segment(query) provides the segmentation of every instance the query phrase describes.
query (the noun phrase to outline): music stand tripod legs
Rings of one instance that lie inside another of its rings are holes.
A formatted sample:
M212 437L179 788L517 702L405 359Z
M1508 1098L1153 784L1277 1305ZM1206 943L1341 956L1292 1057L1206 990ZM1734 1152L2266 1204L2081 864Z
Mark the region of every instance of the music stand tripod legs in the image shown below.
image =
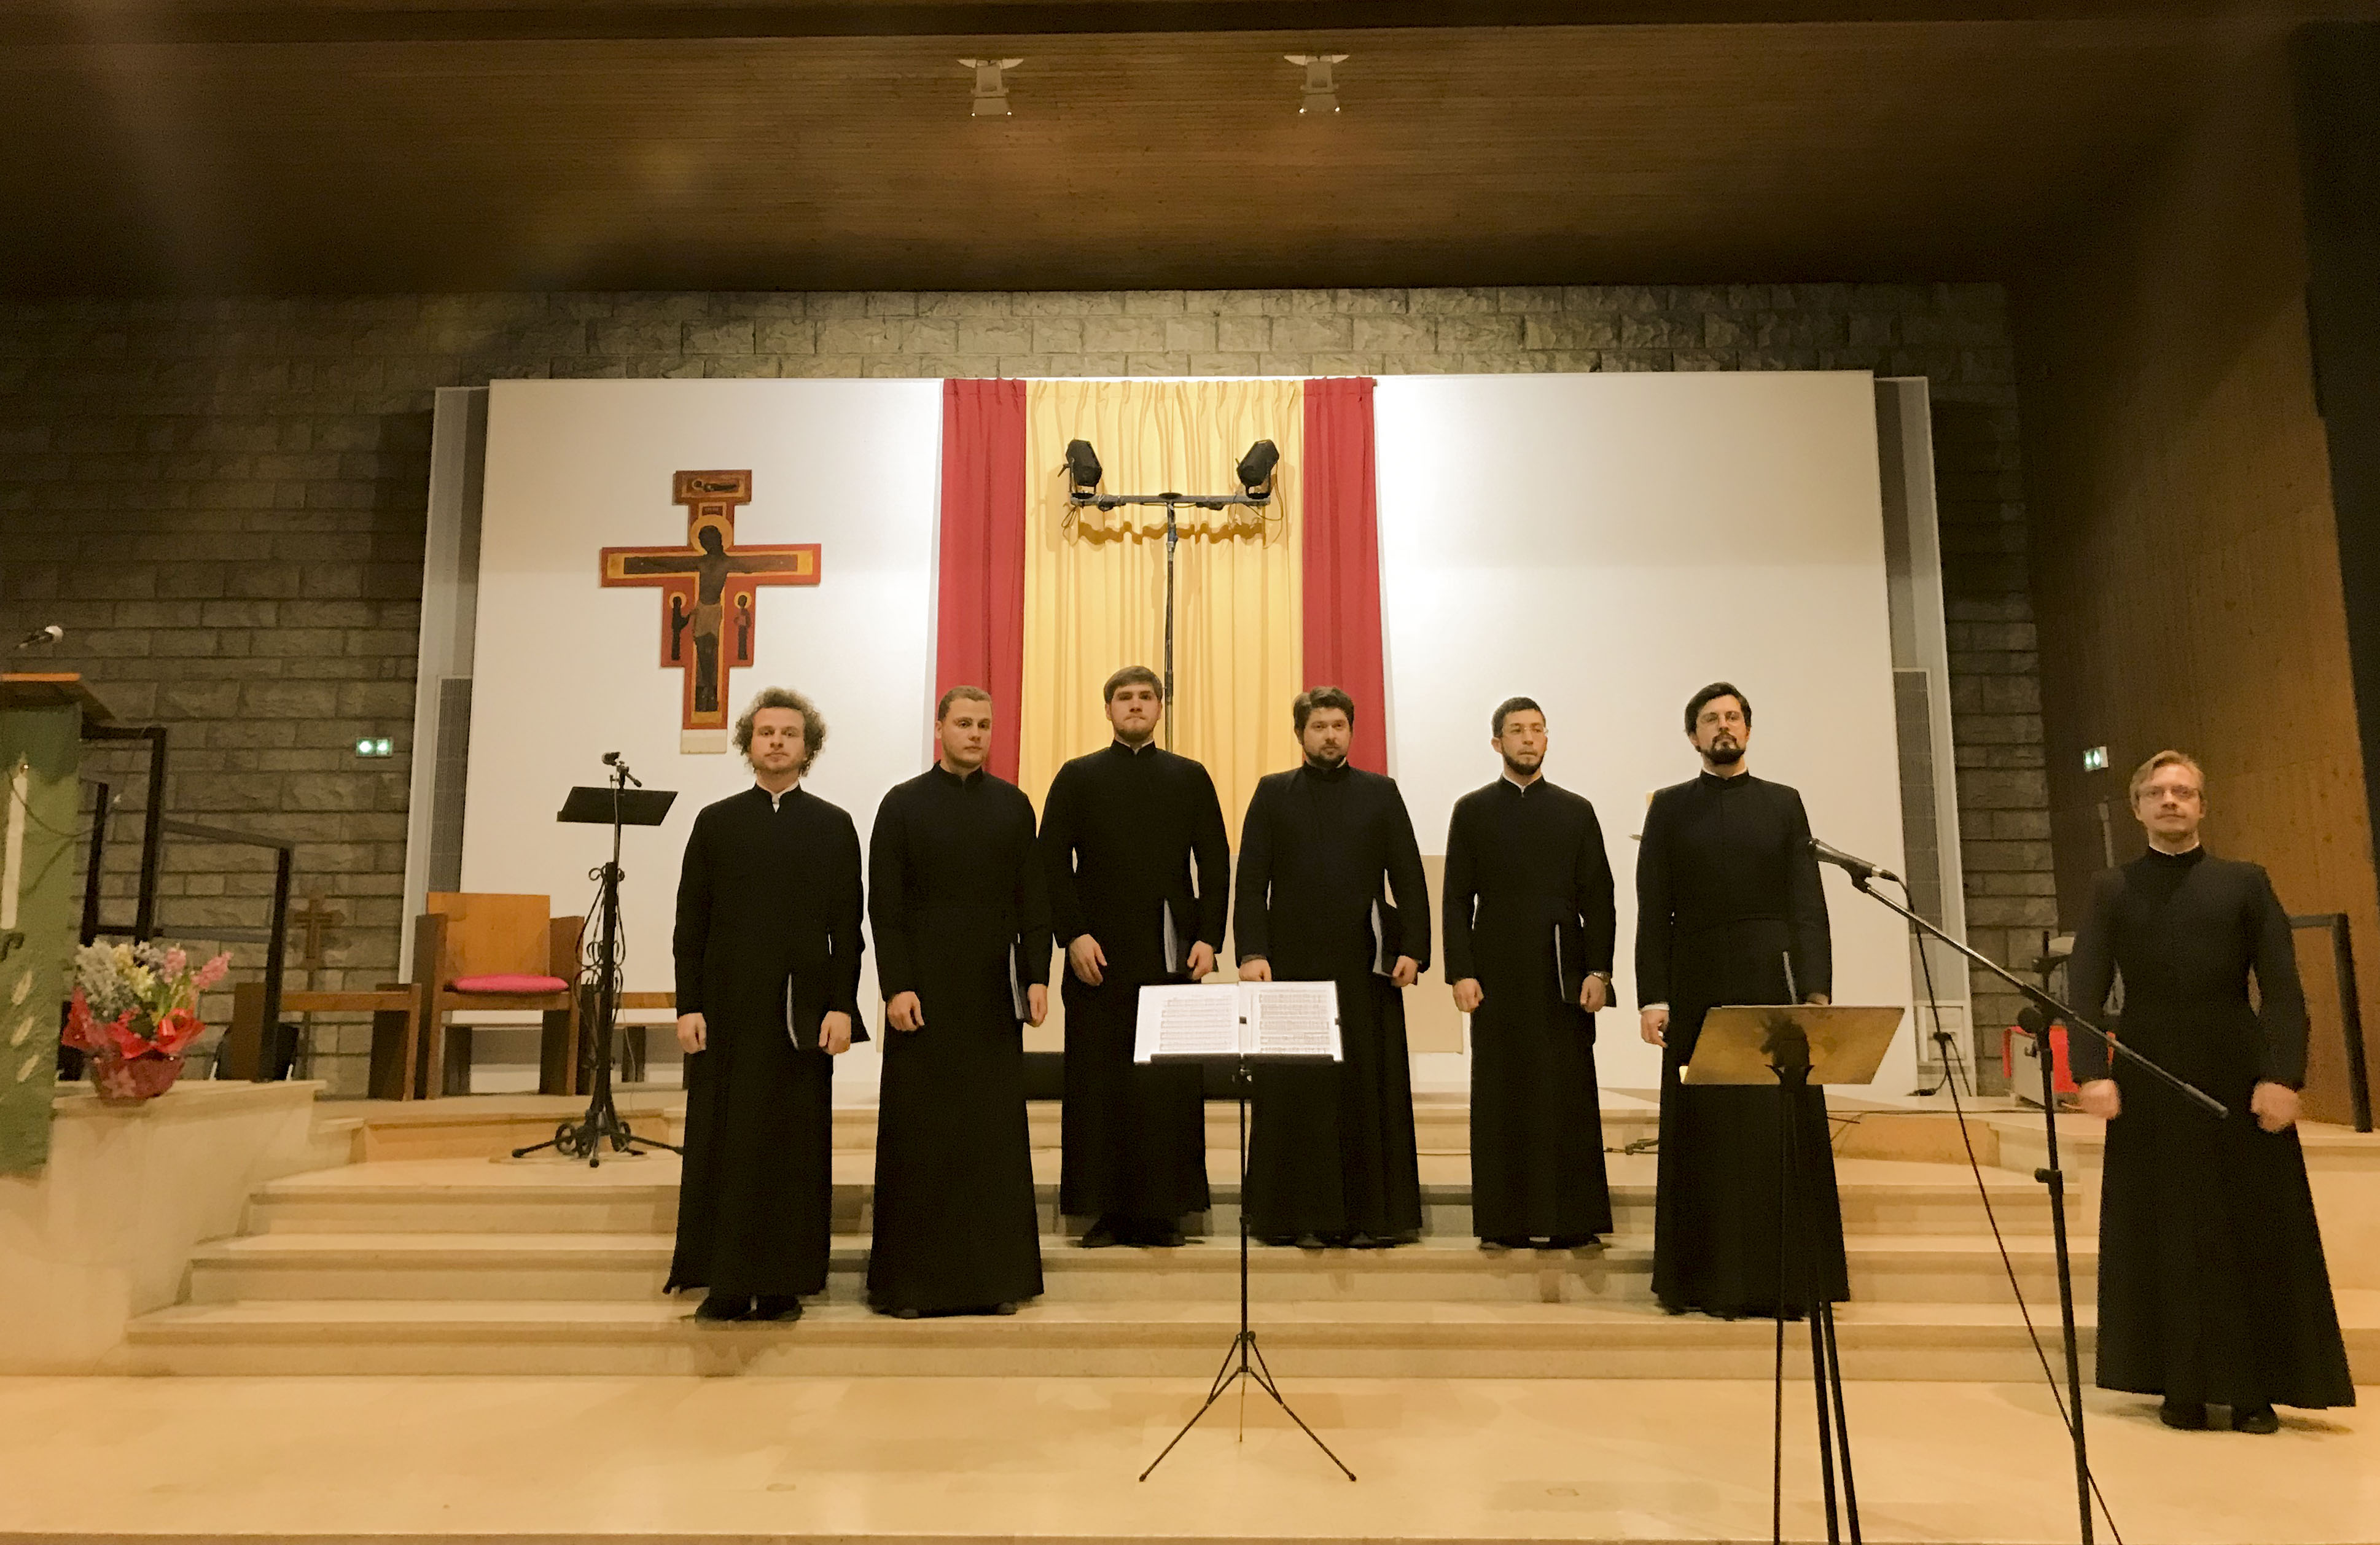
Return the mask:
M1808 1248L1800 1252L1810 1333L1812 1377L1816 1406L1816 1436L1828 1541L1840 1541L1845 1520L1853 1545L1861 1541L1848 1422L1837 1348L1833 1307L1815 1249L1818 1229L1813 1186L1803 1173L1799 1114L1811 1075L1806 1043L1780 1041L1779 1056L1771 1066L1777 1076L1780 1122L1778 1294L1773 1380L1772 1539L1781 1542L1784 1369L1788 1273L1797 1227ZM1842 1508L1838 1507L1838 1467Z
M1287 1403L1267 1368L1249 1319L1249 1261L1250 1234L1247 1205L1247 1104L1251 1073L1245 1056L1237 1064L1234 1081L1237 1095L1240 1174L1239 1263L1239 1328L1203 1404L1137 1479L1144 1482L1226 1392L1243 1380L1254 1384L1272 1400L1352 1483L1357 1478Z
M647 1148L683 1153L677 1146L633 1132L616 1108L612 1076L620 972L618 955L619 888L624 875L619 863L627 799L640 799L650 807L650 790L627 797L625 785L632 779L626 766L615 761L609 791L574 791L574 794L609 792L612 857L599 871L596 1009L589 1043L593 1051L589 1109L578 1120L561 1123L552 1139L512 1151L516 1159L550 1147L565 1157L586 1160L590 1168L600 1165L606 1142L617 1153L638 1157ZM657 824L669 803L663 798L649 818L639 810L638 824ZM566 804L561 819L582 819Z

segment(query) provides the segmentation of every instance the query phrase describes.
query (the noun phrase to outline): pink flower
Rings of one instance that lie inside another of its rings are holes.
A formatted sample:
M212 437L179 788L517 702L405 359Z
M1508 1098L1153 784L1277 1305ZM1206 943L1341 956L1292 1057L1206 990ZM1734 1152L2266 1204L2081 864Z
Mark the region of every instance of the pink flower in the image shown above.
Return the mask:
M188 969L188 961L187 951L178 946L166 950L164 960L164 973L168 979L180 977Z
M200 970L192 981L194 988L201 992L211 989L222 981L228 972L231 954L227 951L216 956Z

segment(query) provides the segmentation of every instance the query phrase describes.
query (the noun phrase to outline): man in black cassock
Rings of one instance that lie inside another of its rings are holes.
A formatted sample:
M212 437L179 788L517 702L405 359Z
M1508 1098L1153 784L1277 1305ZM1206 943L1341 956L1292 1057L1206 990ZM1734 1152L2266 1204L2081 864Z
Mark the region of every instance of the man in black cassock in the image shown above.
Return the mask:
M938 764L889 791L880 806L869 846L870 909L886 1020L868 1287L874 1308L898 1317L968 1312L1008 1313L1043 1290L1026 1102L1021 1024L1044 1021L1051 944L1032 807L1019 789L986 771L994 707L983 690L961 685L944 694L937 708Z
M1612 1228L1594 1050L1596 1014L1609 1003L1616 927L1613 879L1593 804L1543 778L1548 735L1542 708L1531 699L1515 696L1493 714L1490 741L1504 764L1500 778L1456 802L1449 829L1442 904L1446 971L1458 1008L1471 1016L1471 1170L1475 1228L1484 1248L1574 1249Z
M1087 1247L1182 1244L1181 1217L1208 1209L1202 1071L1196 1064L1137 1065L1132 1060L1140 986L1196 980L1210 972L1227 924L1229 841L1212 780L1202 765L1158 747L1153 741L1164 706L1157 674L1136 665L1115 671L1103 689L1115 740L1107 749L1068 761L1054 779L1046 801L1040 839L1055 936L1067 957L1062 990L1066 1011L1061 1211L1094 1220L1078 1242Z
M2131 781L2132 811L2147 830L2151 850L2128 865L2100 874L2069 966L2076 1009L2096 1020L2121 971L2121 1041L2229 1107L2219 1120L2120 1061L2109 1076L2107 1049L2093 1037L2072 1037L2072 1059L2085 1112L2107 1119L2098 1283L2097 1383L2105 1389L2162 1394L2161 1419L2178 1429L2205 1428L2208 1404L2228 1406L2234 1431L2277 1432L2275 1404L2318 1408L2356 1403L2295 1122L2305 1068L2307 1024L2289 919L2261 865L2211 857L2198 840L2205 808L2203 771L2186 754L2166 751L2148 760Z
M1826 1003L1831 989L1831 934L1805 812L1796 790L1753 777L1744 760L1752 728L1749 701L1731 684L1717 682L1696 693L1685 709L1685 730L1704 766L1697 779L1658 791L1645 815L1638 862L1636 966L1643 1038L1663 1047L1654 1293L1670 1313L1696 1310L1723 1318L1803 1315L1814 1302L1849 1298L1840 1208L1822 1087L1806 1088L1792 1108L1799 1214L1788 1221L1783 1281L1779 1281L1780 1093L1771 1086L1686 1086L1681 1081L1708 1008L1738 1004Z
M824 718L796 692L765 688L735 727L735 742L755 770L756 786L698 813L682 863L674 941L678 1041L685 1053L687 1113L675 1250L666 1291L708 1286L698 1320L797 1319L801 1297L824 1291L830 1250L832 1058L860 1038L856 996L862 948L862 858L850 815L798 787L825 742Z
M1259 1064L1255 1072L1246 1196L1250 1232L1270 1245L1375 1248L1412 1242L1423 1224L1402 992L1428 962L1427 887L1412 824L1394 779L1348 766L1354 704L1340 688L1318 686L1297 696L1292 714L1305 760L1299 768L1260 779L1246 815L1239 863L1236 946L1243 980L1336 982L1344 1062Z

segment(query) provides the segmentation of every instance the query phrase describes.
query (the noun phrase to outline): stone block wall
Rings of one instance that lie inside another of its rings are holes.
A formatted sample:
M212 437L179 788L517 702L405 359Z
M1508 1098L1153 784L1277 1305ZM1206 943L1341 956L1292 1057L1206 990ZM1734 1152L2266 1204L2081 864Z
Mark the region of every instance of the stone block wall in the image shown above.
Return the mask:
M1859 368L1929 378L1935 398L1970 920L1982 948L2028 959L2051 912L2037 676L2025 564L2012 348L1998 285L1848 284L1107 293L584 294L0 303L0 631L8 638L54 621L70 630L57 665L86 671L124 718L172 730L171 812L298 838L298 894L320 893L345 915L316 981L362 986L395 976L431 391L520 377L1041 376ZM175 842L165 867L165 931L261 924L272 875L264 851ZM149 795L128 754L101 747L90 760L122 796L106 885L115 914L128 914L137 814ZM364 1032L325 1031L318 1070L348 1093L361 1089ZM395 758L358 759L353 744L365 735L393 738ZM2013 1005L1979 993L1978 1024L2005 1024Z

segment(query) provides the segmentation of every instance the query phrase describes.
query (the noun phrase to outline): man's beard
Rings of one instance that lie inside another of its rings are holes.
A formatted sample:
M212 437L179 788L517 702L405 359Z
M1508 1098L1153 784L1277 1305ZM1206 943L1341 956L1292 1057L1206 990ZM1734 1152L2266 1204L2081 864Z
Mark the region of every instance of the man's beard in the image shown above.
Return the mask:
M1524 779L1534 776L1542 768L1542 757L1525 764L1506 754L1502 758L1506 770L1516 778Z
M1704 754L1706 760L1715 765L1724 766L1735 765L1742 760L1745 753L1742 743L1730 742L1715 745Z
M1306 759L1308 765L1317 768L1325 770L1333 769L1345 764L1347 754L1344 749L1327 748L1322 753L1308 753Z

